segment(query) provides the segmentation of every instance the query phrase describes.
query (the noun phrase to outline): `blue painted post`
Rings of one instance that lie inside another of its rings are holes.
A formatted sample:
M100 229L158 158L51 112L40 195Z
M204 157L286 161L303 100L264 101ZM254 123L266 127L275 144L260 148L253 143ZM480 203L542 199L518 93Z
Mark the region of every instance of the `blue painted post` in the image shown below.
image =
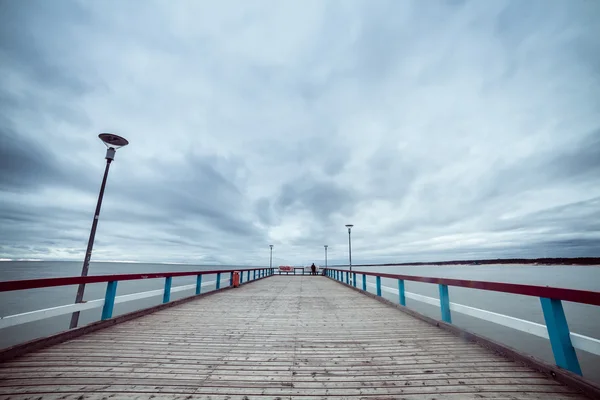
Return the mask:
M582 375L582 373L575 350L571 342L570 333L561 300L546 298L540 298L544 316L556 364L560 367L568 370L578 375Z
M350 272L346 271L345 276L346 280L346 284L349 284L349 273Z
M243 282L243 271L240 271L240 279L239 284L241 285Z
M196 295L197 295L201 294L202 276L203 275L197 275L196 288Z
M250 270L248 270L247 273L247 282L251 281L250 280Z
M439 292L441 311L441 316L443 321L447 323L452 323L449 298L448 287L447 285L439 284Z
M405 285L404 280L400 279L398 279L399 302L401 305L406 306L405 289Z
M163 298L163 303L168 303L170 300L170 293L172 282L172 277L166 277L165 282Z
M363 291L367 291L367 287L366 276L364 273L362 276L362 289Z
M216 280L216 289L220 289L220 283L221 277L221 273L217 273Z
M258 271L254 270L253 273L253 280L256 280L256 272Z
M381 296L381 278L380 276L376 276L376 290L377 296Z
M116 294L117 285L117 281L109 281L107 284L105 299L102 311L101 318L103 320L110 319L112 316L114 306L114 302Z
M357 286L356 279L356 274L354 271L353 276L353 286L355 287Z

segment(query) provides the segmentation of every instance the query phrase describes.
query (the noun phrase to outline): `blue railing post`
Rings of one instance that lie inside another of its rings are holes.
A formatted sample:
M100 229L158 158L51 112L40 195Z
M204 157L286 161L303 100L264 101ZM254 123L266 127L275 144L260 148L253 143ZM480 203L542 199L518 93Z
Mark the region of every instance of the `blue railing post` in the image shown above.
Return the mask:
M101 318L103 320L110 319L112 316L117 286L117 281L111 281L107 283L105 299L102 311Z
M240 271L240 277L239 284L241 285L243 282L243 271Z
M248 270L247 273L247 277L246 281L249 282L250 280L250 270Z
M449 298L448 287L447 285L439 284L439 292L441 311L442 320L447 323L452 323Z
M367 291L367 285L366 276L364 273L362 276L362 289L363 291Z
M166 277L165 280L164 290L163 299L163 303L168 303L170 300L170 294L172 282L172 277Z
M401 305L406 306L405 289L405 285L404 280L400 279L398 279L399 302Z
M256 270L254 270L253 273L253 280L256 280Z
M348 271L347 270L345 274L346 276L346 284L349 284L349 277L350 275Z
M216 280L216 289L220 289L220 283L221 277L221 273L219 273L221 272L217 273Z
M354 271L353 276L353 286L356 287L357 287L356 278L356 274Z
M233 272L230 272L229 286L231 286L229 287L233 286Z
M377 296L381 296L381 278L380 276L376 276L376 290Z
M196 295L197 295L201 294L202 276L203 275L197 275L196 284Z
M568 370L578 375L582 375L582 373L576 353L570 338L570 333L561 300L546 298L540 298L543 312L556 364L560 367Z

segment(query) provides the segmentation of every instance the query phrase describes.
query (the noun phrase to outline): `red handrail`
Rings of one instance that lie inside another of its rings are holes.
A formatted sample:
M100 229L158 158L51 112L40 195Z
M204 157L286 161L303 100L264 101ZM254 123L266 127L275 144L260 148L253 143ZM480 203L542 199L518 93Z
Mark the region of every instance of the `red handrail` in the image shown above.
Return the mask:
M492 291L515 294L556 299L592 305L600 306L600 292L542 286L515 284L495 282L477 281L456 279L438 278L416 276L384 273L380 273L359 271L351 271L354 273L385 278L397 279L459 287ZM347 272L349 270L331 269L329 270Z
M230 273L236 271L251 271L269 269L267 268L254 268L252 269L241 269L219 270L204 271L182 272L168 272L158 273L136 274L104 275L69 277L48 278L8 281L0 282L0 292L49 287L72 285L98 283L114 281L149 279L172 277L191 276L221 273Z

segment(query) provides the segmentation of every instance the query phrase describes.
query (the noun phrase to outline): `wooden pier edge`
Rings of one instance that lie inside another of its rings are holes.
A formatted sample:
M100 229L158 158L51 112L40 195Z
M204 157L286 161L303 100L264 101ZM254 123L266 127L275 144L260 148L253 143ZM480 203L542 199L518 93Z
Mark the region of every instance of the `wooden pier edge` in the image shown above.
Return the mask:
M226 291L234 288L230 286L222 288L172 301L147 308L120 315L110 319L99 321L73 329L61 332L48 336L36 339L2 349L0 349L0 363L5 362L31 352L68 341L86 334L110 327L111 326L132 320L155 312L161 310ZM268 278L271 276L266 276L250 281L244 282L239 286L242 286Z
M377 295L333 278L327 277L337 283L359 292L380 302L391 306L411 316L448 331L470 342L476 343L485 348L514 361L519 362L544 374L558 381L591 397L600 399L600 386L578 375L554 365L548 363L531 355L523 354L509 346L467 331L454 325L426 316L408 308Z

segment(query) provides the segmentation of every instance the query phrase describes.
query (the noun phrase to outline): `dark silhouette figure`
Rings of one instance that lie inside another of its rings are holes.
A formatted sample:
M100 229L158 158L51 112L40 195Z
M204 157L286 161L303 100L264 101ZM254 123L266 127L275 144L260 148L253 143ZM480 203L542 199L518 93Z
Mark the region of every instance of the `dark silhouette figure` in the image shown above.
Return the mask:
M316 267L314 263L312 263L311 268L311 275L317 275L316 271Z

